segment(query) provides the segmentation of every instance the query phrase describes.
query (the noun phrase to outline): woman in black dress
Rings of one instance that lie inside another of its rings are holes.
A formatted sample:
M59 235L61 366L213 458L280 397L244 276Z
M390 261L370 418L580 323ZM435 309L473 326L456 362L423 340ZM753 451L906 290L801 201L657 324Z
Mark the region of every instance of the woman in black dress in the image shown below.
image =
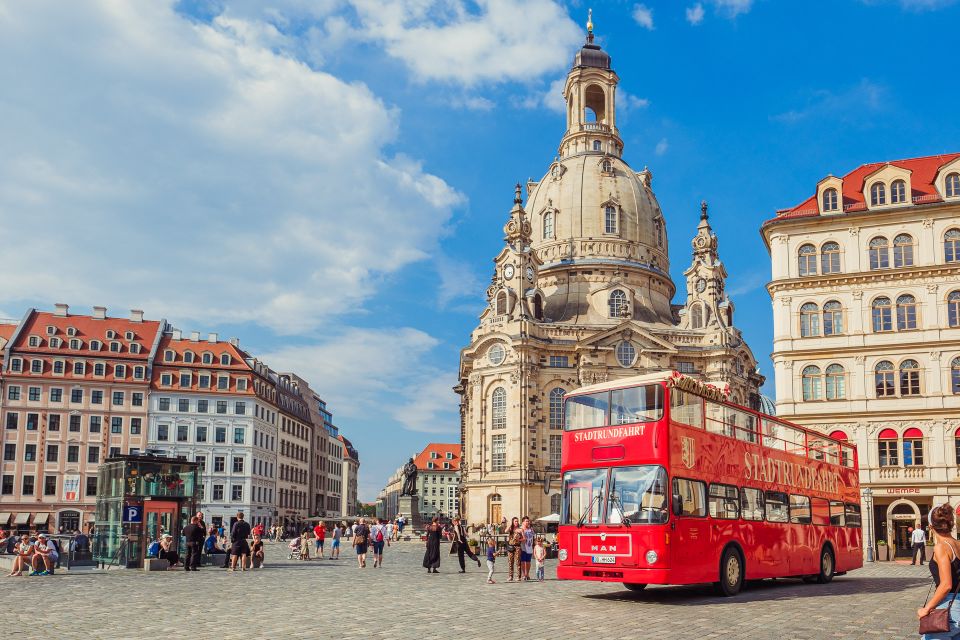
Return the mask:
M442 530L438 517L433 517L431 524L426 527L426 548L423 561L423 567L427 569L428 573L439 573L438 569L440 564L440 541Z

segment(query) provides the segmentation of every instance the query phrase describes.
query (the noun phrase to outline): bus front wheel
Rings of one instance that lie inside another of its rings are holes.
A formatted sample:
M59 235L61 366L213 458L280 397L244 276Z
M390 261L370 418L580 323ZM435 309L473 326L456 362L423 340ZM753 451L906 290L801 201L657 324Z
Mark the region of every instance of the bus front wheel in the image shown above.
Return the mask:
M727 597L731 597L737 595L740 591L742 587L744 579L744 570L742 558L737 549L731 546L725 549L720 562L720 571L718 587L720 594Z
M625 588L629 590L634 592L638 592L642 591L646 588L647 584L643 583L623 583Z
M820 571L816 578L816 581L821 584L830 583L834 575L835 567L834 558L832 552L829 547L824 547L821 553L820 564Z

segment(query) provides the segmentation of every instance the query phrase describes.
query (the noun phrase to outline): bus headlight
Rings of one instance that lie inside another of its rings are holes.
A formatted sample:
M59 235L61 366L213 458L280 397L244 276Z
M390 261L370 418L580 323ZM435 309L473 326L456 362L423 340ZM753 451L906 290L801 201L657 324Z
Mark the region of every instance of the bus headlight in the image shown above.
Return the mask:
M654 550L650 550L646 553L645 558L648 564L653 564L657 562L658 558L658 554Z
M568 556L566 548L565 550L561 548L558 553L558 557L560 561L566 561Z

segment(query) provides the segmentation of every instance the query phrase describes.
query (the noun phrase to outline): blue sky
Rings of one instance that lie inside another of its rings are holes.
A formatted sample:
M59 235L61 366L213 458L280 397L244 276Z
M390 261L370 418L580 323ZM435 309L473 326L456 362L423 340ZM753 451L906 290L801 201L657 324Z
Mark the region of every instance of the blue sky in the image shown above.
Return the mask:
M102 303L118 314L139 307L182 328L233 335L277 369L296 369L327 399L339 426L361 451L361 497L369 501L403 458L432 440L455 441L459 435L455 385L459 351L474 328L516 182L543 176L565 127L557 89L583 36L587 4L532 0L256 0L57 3L0 1L0 223L8 242L0 299L1 315L18 318L26 307L66 302L79 311ZM627 160L637 171L647 165L667 219L674 279L680 283L702 198L708 200L741 326L768 376L771 333L767 255L756 228L777 209L801 202L826 173L842 174L862 163L960 150L954 39L960 4L938 0L794 2L767 0L668 1L593 3L595 30L621 78L619 120Z

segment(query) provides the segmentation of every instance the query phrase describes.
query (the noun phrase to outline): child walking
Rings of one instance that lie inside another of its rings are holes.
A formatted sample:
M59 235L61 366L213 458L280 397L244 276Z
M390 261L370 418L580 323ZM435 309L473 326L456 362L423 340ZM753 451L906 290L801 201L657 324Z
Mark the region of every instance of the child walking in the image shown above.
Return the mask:
M546 550L543 544L543 538L539 536L536 540L533 554L535 562L536 575L536 579L541 582L544 581L544 564L546 557Z
M495 562L496 544L494 538L490 537L487 539L486 562L488 570L488 577L487 584L495 584L493 577Z

